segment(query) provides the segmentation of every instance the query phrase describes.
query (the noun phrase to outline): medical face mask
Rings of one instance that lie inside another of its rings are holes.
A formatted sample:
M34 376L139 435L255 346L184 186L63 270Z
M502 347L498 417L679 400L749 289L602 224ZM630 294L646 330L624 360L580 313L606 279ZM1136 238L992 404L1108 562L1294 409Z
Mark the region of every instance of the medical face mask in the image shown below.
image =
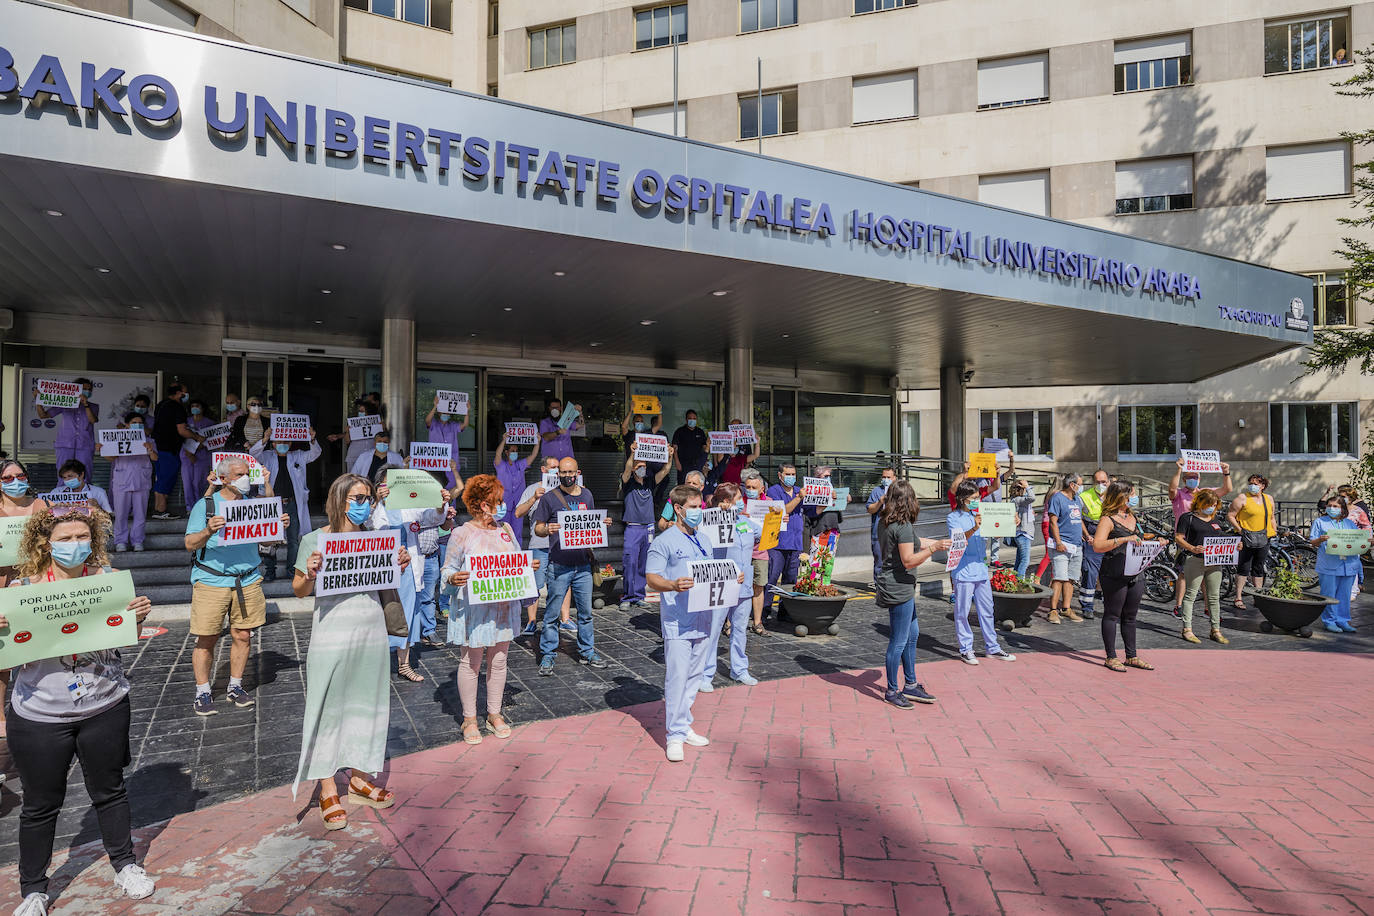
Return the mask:
M147 411L147 408L143 406L134 406L133 411L140 415L145 415Z
M1327 515L1333 518L1340 518L1342 514L1342 509L1337 506L1327 506Z
M355 414L359 417L363 417L367 416L366 408L359 408Z
M555 419L559 418L561 414L561 410L557 408L550 408L550 416Z
M350 521L360 526L366 523L372 514L373 506L371 502L358 503L350 501L347 510L347 515Z
M77 477L71 478L63 478L63 486L70 490L74 490L80 488L82 484L81 478Z
M638 467L633 470L634 476L639 479L644 479L646 475L646 467Z
M682 520L687 527L694 529L700 525L704 513L700 507L685 508L682 513Z
M498 522L502 521L506 517L508 509L504 502L497 505L497 509L492 514L493 519Z
M53 561L64 568L73 568L84 563L92 551L92 545L90 540L55 542L50 544Z
M3 490L4 494L14 498L20 498L26 495L29 489L29 485L27 481L19 480L0 482L0 490Z
M1247 485L1247 492L1252 495L1258 495L1261 491L1261 486L1258 484L1252 484Z
M760 499L762 495L762 491L758 490L746 490L747 498L752 500L756 499Z
M92 394L92 390L88 388L83 388L81 393L83 397L89 398Z
M1198 514L1205 518L1210 517L1215 514L1216 510L1214 506L1209 508L1199 510Z
M560 475L559 480L562 487L570 489L576 486L577 480L576 475Z
M446 423L450 422L451 416L450 414L440 414L439 417L441 422Z
M508 449L505 456L508 462L514 462L516 459L516 453L514 449Z
M882 483L883 488L885 489L889 487L895 483L895 479L883 478Z
M250 476L245 474L240 476L229 482L229 486L235 490L241 495L246 494L251 486L251 480Z
M1191 478L1186 480L1185 481L1185 487L1191 490L1197 488L1200 482L1198 478Z
M144 429L143 425L140 421L139 423L130 423L127 428L134 429Z
M389 449L389 443L383 442L375 443L375 450L377 454L382 455L386 454Z
M1109 484L1103 483L1098 483L1094 485L1096 489L1099 494L1105 494Z
M789 474L782 477L782 481L785 486L790 487L795 486L796 478L795 474Z
M1140 501L1138 496L1133 495L1128 498L1128 506L1132 508L1138 507Z
M261 405L249 405L249 413L255 416L259 415L261 411Z
M274 447L276 451L279 455L286 455L290 449L290 443L276 443Z
M192 416L198 416L202 413L202 409L199 407L193 407L189 409Z
M643 432L645 429L645 424L642 422L635 422L634 427L636 432Z
M697 420L694 418L690 418L686 420L686 424L688 428L692 428L694 429L697 425Z
M239 405L235 403L225 402L225 409L226 413L233 413L239 409Z

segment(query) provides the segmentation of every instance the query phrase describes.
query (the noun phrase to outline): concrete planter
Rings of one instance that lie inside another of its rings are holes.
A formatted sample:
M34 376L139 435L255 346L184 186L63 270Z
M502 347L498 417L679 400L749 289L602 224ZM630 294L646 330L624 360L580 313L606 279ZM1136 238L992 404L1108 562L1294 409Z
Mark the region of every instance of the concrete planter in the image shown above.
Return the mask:
M825 632L831 635L838 635L839 628L835 621L844 608L845 602L856 594L851 590L836 586L843 593L839 596L831 597L819 597L789 593L779 595L779 601L782 609L794 625L795 636L804 637L811 633Z
M1338 603L1336 599L1308 592L1309 597L1298 599L1282 599L1249 589L1248 594L1253 599L1255 606L1266 619L1260 623L1261 632L1270 633L1276 628L1306 638L1312 635L1311 624L1315 622L1327 606Z
M1044 600L1052 595L1052 589L1037 584L1036 591L1028 593L1013 593L993 591L994 617L1000 628L1006 631L1029 626L1037 609Z

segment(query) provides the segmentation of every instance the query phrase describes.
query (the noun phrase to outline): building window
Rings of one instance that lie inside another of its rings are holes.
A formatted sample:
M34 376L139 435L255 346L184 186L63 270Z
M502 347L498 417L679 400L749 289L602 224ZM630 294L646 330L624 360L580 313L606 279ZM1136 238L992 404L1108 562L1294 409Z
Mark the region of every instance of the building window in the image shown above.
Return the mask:
M1308 274L1313 280L1313 301L1314 323L1316 327L1346 327L1353 326L1353 321L1344 274L1340 272L1320 272Z
M685 43L687 39L687 3L679 3L635 11L636 50L667 46L672 43Z
M917 0L854 0L854 14L862 14L917 5Z
M1191 34L1180 34L1133 41L1117 42L1114 51L1115 92L1120 93L1187 85L1191 83Z
M904 411L901 415L901 450L904 454L917 455L921 454L920 411Z
M1116 164L1116 214L1123 214L1188 209L1193 208L1193 161L1191 156L1120 163Z
M403 77L409 79L432 85L447 87L452 86L450 81L437 78L433 78L360 62L345 59L343 62L349 67L387 75Z
M385 17L399 19L418 25L451 30L451 12L452 0L345 0L345 5L349 7Z
M1118 453L1120 458L1176 459L1180 449L1194 447L1197 441L1197 411L1195 405L1151 406L1118 406Z
M130 15L133 19L166 27L194 31L197 20L197 14L169 0L131 0Z
M1048 77L1048 53L1040 53L1023 56L978 62L978 106L980 110L1046 102L1049 98Z
M488 5L488 10L487 33L488 37L493 37L499 35L499 3L492 0Z
M1357 408L1354 402L1320 403L1289 403L1270 403L1270 458L1295 457L1330 457L1355 458Z
M487 85L486 95L495 98L499 96L497 83L491 83Z
M1343 141L1266 148L1266 200L1275 201L1347 195L1350 191L1351 169L1350 144Z
M1042 216L1049 215L1049 171L1035 171L994 176L979 177L979 201L985 203Z
M740 0L740 32L750 32L797 24L797 0Z
M792 88L763 93L761 101L757 93L739 96L740 130L740 139L751 139L797 132L797 90Z
M687 136L686 123L687 113L685 103L679 103L675 113L673 104L633 109L632 114L632 125L637 128L654 131L665 134L683 137Z
M917 117L917 75L915 71L852 79L853 123L858 124Z
M1026 410L1012 410L980 411L980 429L982 438L1001 438L1006 440L1015 457L1038 458L1049 458L1053 457L1052 424L1053 409L1030 409Z
M1340 66L1350 64L1349 45L1349 17L1347 13L1336 13L1296 19L1267 22L1264 28L1265 74L1275 74Z
M574 62L576 58L576 23L572 23L529 30L529 69L535 69Z

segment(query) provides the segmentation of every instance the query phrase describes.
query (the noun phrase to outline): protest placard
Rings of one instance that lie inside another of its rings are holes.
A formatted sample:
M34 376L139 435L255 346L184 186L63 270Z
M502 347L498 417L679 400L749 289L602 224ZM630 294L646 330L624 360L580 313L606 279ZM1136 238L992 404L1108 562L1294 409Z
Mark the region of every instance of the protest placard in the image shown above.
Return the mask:
M523 552L470 554L465 559L464 567L470 574L467 586L468 599L470 603L479 604L524 600L537 597L539 593L534 577L531 552Z
M757 436L753 425L749 423L744 423L740 424L730 424L730 428L734 441L734 447L745 444L753 444L758 442Z
M967 540L963 533L957 531L952 538L952 542L947 554L947 558L946 567L948 571L953 571L958 567L967 546Z
M233 422L227 422L204 428L201 432L205 439L202 446L212 452L223 448L232 432Z
M981 448L982 452L994 455L998 462L1003 462L1009 460L1011 453L1008 441L1001 438L983 438Z
M734 545L736 531L735 526L738 516L736 509L713 508L703 510L702 521L697 530L702 534L713 548L722 548Z
M35 403L45 408L73 408L79 406L82 389L81 384L74 382L65 382L49 379L38 379L35 384L37 391Z
M739 581L739 569L733 560L694 560L689 563L689 576L695 581L688 593L688 612L710 611L722 607L733 607L738 603Z
M281 523L282 501L279 497L268 498L223 500L218 507L218 513L224 517L225 525L217 534L217 546L227 546L250 543L268 543L284 540L283 527Z
M265 483L267 479L265 468L251 454L244 452L234 452L222 451L212 453L212 468L217 467L224 461L229 459L242 460L247 464L249 471L250 484L257 485Z
M833 500L834 490L829 478L803 477L803 505L814 506L829 506Z
M400 582L401 570L398 560L400 532L392 530L343 533L319 533L317 549L322 554L322 564L317 575L315 593L318 598L335 594L374 591L397 587Z
M996 477L997 473L996 466L996 455L986 452L975 452L968 455L969 472L967 476L971 479L990 479Z
M310 442L310 417L305 414L274 413L271 417L270 441L275 442Z
M709 453L715 455L724 455L733 453L736 447L734 433L729 431L712 431L708 433Z
M770 512L775 512L779 514L779 530L785 532L787 528L787 516L785 512L785 504L782 500L763 499L747 500L746 510L749 516L762 524Z
M666 436L643 433L639 433L635 436L633 452L633 460L654 464L666 464L669 458L668 449L668 440Z
M1151 563L1157 554L1161 552L1165 545L1165 541L1156 539L1145 541L1127 543L1126 548L1124 576L1134 576Z
M435 393L438 400L438 413L462 416L466 416L469 411L468 401L469 401L468 393L464 391L439 390Z
M983 537L1007 538L1015 536L1017 521L1015 505L1009 502L980 501L979 532Z
M558 488L560 485L559 475L557 469L541 472L541 486L546 490L552 490ZM583 486L583 477L580 471L577 475L577 487Z
M102 457L114 457L138 455L147 456L144 430L142 426L122 429L98 429L99 453Z
M1241 545L1241 537L1204 537L1204 566L1220 566L1235 565L1238 561L1238 555Z
M568 429L577 419L580 415L580 412L574 405L568 404L563 409L558 420L558 427L561 429Z
M1218 450L1198 450L1184 449L1180 451L1183 462L1183 471L1197 473L1220 473L1222 469Z
M51 506L63 506L68 507L77 506L84 507L89 506L91 499L89 487L82 487L75 489L68 489L64 487L58 487L43 495L43 499Z
M134 645L138 642L138 625L128 606L135 596L131 574L127 570L0 589L0 610L9 624L0 631L0 668L7 669L41 659L71 656Z
M15 516L13 517L0 517L0 566L13 566L19 564L19 550L25 527L31 516Z
M660 400L657 396L649 395L632 395L632 412L642 415L646 418L660 415L662 411Z
M385 506L388 510L416 508L438 508L444 505L441 485L429 472L421 470L390 468L387 473L388 494L385 500Z
M561 547L566 550L582 548L594 548L607 546L605 519L606 515L605 510L572 510L557 512L558 535Z
M538 441L538 434L536 425L527 421L518 421L514 422L507 422L505 426L507 445L532 446Z
M384 427L380 416L371 415L347 417L350 441L372 440Z
M1327 554L1335 556L1359 556L1369 549L1370 544L1371 532L1367 530L1357 529L1330 529L1326 531L1327 540L1325 544Z
M850 487L834 487L832 500L827 508L831 510L843 510L848 504L850 496Z
M421 442L412 442L410 449L410 467L417 470L449 472L452 464L451 449L451 443Z

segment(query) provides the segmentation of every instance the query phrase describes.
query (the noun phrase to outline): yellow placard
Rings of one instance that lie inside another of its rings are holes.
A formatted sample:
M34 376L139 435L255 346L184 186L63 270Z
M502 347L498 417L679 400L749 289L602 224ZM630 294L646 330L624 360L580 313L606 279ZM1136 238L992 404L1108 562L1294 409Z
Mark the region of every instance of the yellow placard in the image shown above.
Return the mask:
M762 551L777 547L782 519L782 512L772 511L765 516L757 550Z
M658 396L647 395L632 395L633 412L647 416L659 416L662 412L661 404Z
M997 473L995 454L983 452L975 452L968 455L969 470L968 477L979 479L990 479L996 477Z

